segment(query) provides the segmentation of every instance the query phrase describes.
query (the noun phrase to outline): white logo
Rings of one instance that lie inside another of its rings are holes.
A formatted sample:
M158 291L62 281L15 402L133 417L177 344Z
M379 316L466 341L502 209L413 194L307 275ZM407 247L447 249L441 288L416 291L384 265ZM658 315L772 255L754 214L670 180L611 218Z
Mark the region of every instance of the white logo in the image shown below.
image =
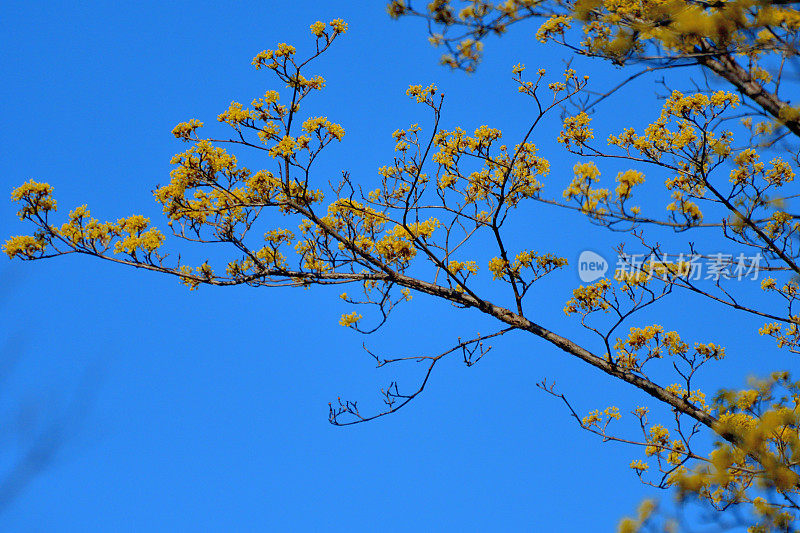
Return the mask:
M591 283L603 277L608 270L608 262L601 256L594 252L586 250L581 253L579 257L578 264L579 278L585 283Z

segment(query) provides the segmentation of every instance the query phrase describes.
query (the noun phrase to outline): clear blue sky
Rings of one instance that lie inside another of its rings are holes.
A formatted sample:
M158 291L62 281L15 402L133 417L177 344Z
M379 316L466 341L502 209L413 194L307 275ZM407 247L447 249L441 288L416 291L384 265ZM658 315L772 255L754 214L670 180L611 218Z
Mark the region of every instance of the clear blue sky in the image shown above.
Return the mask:
M398 375L411 388L416 369L377 369L361 348L362 341L387 354L428 353L445 349L457 338L490 331L485 319L418 296L379 334L367 339L336 324L341 313L351 310L331 290L203 289L191 292L170 278L73 256L34 263L0 261L0 333L8 356L20 355L14 371L5 381L2 415L13 422L17 407L46 414L62 407L63 397L90 398L90 408L53 463L34 479L0 517L0 529L13 531L444 530L607 531L645 496L654 494L626 467L638 451L602 442L579 429L559 404L533 386L543 378L554 379L581 412L616 404L623 412L646 400L635 390L610 380L537 339L516 335L497 343L490 355L469 370L455 358L439 367L423 396L397 414L369 424L339 429L327 423L327 403L340 395L378 408L378 390ZM441 68L419 21L391 22L379 0L341 3L315 2L4 2L0 33L3 111L0 126L3 195L30 177L53 184L62 214L84 202L103 220L143 212L164 228L150 190L168 179L170 156L184 148L169 134L175 123L195 117L211 125L232 99L246 103L276 85L270 76L249 66L253 55L280 42L310 46L309 23L342 16L351 30L316 67L328 80L328 87L310 106L346 128L345 142L328 150L325 181L345 168L367 185L392 155L392 131L430 118L403 95L408 84L437 82L446 95L445 127L501 126L511 144L525 128L530 112L510 81L510 67L518 61L555 72L564 67L555 49L535 45L533 26L522 27L502 41L491 41L485 63L473 77ZM728 341L731 365L706 374L709 385L740 385L747 373L773 367L759 361L759 351L773 351L771 341L730 333L757 328L758 322L723 310L701 312L692 298L681 297L656 309L660 320L695 341ZM556 210L541 209L522 216L518 242L573 259L585 248L607 252L619 238ZM590 337L561 311L578 274L569 269L539 289L531 318L593 347ZM563 183L576 159L553 144L557 130L552 122L533 139L553 162L554 181ZM645 121L654 86L636 85L608 110ZM25 232L10 201L0 202L1 237ZM617 74L607 65L587 65L594 80L613 80ZM638 326L657 321L642 316Z

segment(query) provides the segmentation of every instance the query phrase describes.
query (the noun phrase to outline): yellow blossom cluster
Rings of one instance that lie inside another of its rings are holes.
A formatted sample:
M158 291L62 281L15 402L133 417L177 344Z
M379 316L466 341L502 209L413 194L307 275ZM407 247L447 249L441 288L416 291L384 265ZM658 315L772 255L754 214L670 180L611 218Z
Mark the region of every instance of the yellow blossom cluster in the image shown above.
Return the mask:
M639 370L642 364L652 358L656 358L661 357L659 346L660 335L663 335L663 327L659 325L655 325L642 328L632 327L627 338L618 338L615 344L614 348L617 352L617 356L616 363L623 368L630 370ZM639 361L638 351L648 345L651 341L655 341L654 346L650 347L647 354L642 357L642 362Z
M518 275L524 269L530 269L537 278L554 270L566 266L568 263L567 259L556 256L550 253L540 254L532 250L526 250L517 254L511 269Z
M326 135L337 140L341 141L345 134L344 130L341 125L331 122L325 117L312 117L303 122L302 129L309 133L315 133L322 138L324 130Z
M349 327L354 325L358 323L363 317L355 311L348 314L343 314L339 320L339 324L345 327Z
M626 517L621 520L618 526L617 533L637 533L642 531L642 527L653 515L656 509L656 504L654 500L650 499L646 499L642 501L637 510L637 518ZM640 474L648 469L648 465L641 461L635 461L630 464L631 468L635 470ZM670 532L675 529L670 521L664 531Z
M431 84L426 87L419 85L410 85L406 92L407 95L415 99L419 103L430 102L432 101L432 97L438 90L435 84Z
M467 277L471 275L477 274L478 270L477 262L473 261L463 261L451 260L448 264L448 270L454 275L458 275L463 273L464 276Z
M800 315L795 315L791 317L792 322L788 324L782 324L778 322L765 323L758 331L760 335L773 337L776 341L778 348L786 349L794 353L800 353ZM783 287L785 293L787 289L794 288L796 291L796 286L790 283Z
M633 187L642 183L645 181L644 174L638 171L632 170L618 173L616 180L618 184L615 191L619 200L625 200L630 197Z
M196 119L192 119L187 122L182 122L175 126L171 133L177 138L187 140L194 134L197 129L203 126L202 122Z
M434 230L441 225L436 218L432 218L426 221L410 223L405 226L401 225L396 225L393 229L388 231L381 239L375 242L375 250L388 264L392 264L396 263L403 264L407 263L416 256L417 249L412 242L416 239L429 239L432 235Z
M157 228L149 228L149 219L139 215L121 219L116 222L100 222L92 216L86 205L79 206L69 213L68 220L59 228L47 225L42 225L49 211L55 210L56 202L52 198L53 189L49 184L35 182L31 180L13 191L12 198L24 204L19 214L21 218L38 220L42 229L33 236L16 236L6 241L3 250L10 258L35 259L43 256L48 246L57 237L76 249L96 253L104 253L114 243L113 253L125 253L135 258L137 252L141 252L147 257L163 245L165 237Z
M525 276L527 271L529 271L534 281L547 274L557 269L567 265L567 260L549 253L543 254L539 254L532 250L526 250L517 254L512 264L507 261L498 257L495 257L489 261L488 267L495 280L501 279L506 280L510 277L517 280L522 280Z
M120 240L116 242L114 252L119 253L123 252L133 256L138 248L146 253L150 253L154 251L162 245L165 239L162 233L155 228L147 229L149 225L149 219L139 215L134 215L125 219L121 219L116 223L120 233L127 233Z
M764 163L760 159L759 155L753 148L747 148L736 155L733 162L737 165L731 172L729 180L737 185L753 184L759 176L771 186L780 187L794 180L795 174L790 164L777 157L771 160L769 168L766 168Z
M237 129L242 124L246 124L254 119L254 117L249 110L243 108L242 104L234 101L229 106L229 108L217 117L217 121L227 123Z
M557 140L565 145L569 149L574 147L579 148L583 146L590 140L594 138L593 130L589 126L591 119L584 111L577 115L565 118L562 131Z
M432 155L432 160L439 165L437 183L439 188L457 190L463 195L463 201L470 204L492 199L503 193L502 200L508 207L515 207L524 199L537 197L544 186L538 179L550 173L550 162L537 155L538 149L533 143L523 143L516 146L512 154L505 145L499 146L499 153L493 154L493 149L503 135L500 130L485 125L475 129L474 136L470 136L462 129L457 127L454 131L440 130L434 138L434 144L438 147L438 151ZM483 168L465 174L460 166L461 159L464 154L476 156L483 161ZM457 188L458 183L463 183L463 188Z
M25 235L21 236L13 236L6 241L3 247L3 252L7 254L10 259L17 257L24 259L33 259L40 256L45 250L47 246L47 241L42 237L30 236Z
M24 204L17 214L22 221L27 218L45 216L48 212L56 210L56 202L52 197L53 188L49 184L37 182L32 179L13 190L11 195L12 201L19 202Z
M796 450L800 449L800 382L792 382L787 372L777 372L765 379L750 378L750 388L741 391L723 389L716 397L712 406L706 406L704 396L699 390L689 394L679 384L668 387L668 391L695 403L703 409L716 415L715 432L726 439L716 443L707 458L698 457L695 452L691 453L683 437L672 440L668 429L661 425L652 425L647 430L643 412L640 417L645 434L645 456L657 458L661 472L665 474L666 484L676 488L681 499L691 496L700 498L716 509L725 509L732 504L751 504L756 516L765 517L766 530L757 528L753 531L766 531L776 525L785 530L795 517L785 514L783 505L767 502L758 491L772 490L794 497L798 492L800 477L797 471ZM640 476L650 466L642 460L634 460L630 465ZM694 459L693 467L686 461Z
M578 163L573 167L574 175L573 179L567 189L563 191L563 197L568 200L575 199L579 204L582 212L596 217L600 217L609 212L608 205L610 198L610 193L608 189L596 189L591 187L592 183L596 181L600 175L600 171L592 161L585 163Z
M567 301L564 311L567 315L578 313L585 314L598 310L607 311L611 306L606 298L606 294L611 287L608 279L602 278L593 284L585 286L582 285L573 290L573 298Z
M614 406L610 406L602 411L598 410L591 411L589 414L581 419L581 425L586 428L595 427L603 432L605 429L612 420L618 420L622 418L618 408ZM605 419L605 424L601 424Z
M488 266L489 271L491 272L494 280L502 279L506 277L507 273L508 261L498 257L494 257L489 261Z
M555 36L563 36L564 32L571 27L572 17L563 15L554 15L546 20L538 29L536 35L536 39L541 42L545 42Z
M298 141L290 135L285 135L280 141L269 150L269 154L272 158L280 156L287 158L292 156L298 147Z
M280 67L279 58L283 61L287 60L296 54L296 49L294 46L284 43L280 43L277 49L273 50L265 50L256 55L252 61L253 66L258 70L266 66L266 67L274 70Z

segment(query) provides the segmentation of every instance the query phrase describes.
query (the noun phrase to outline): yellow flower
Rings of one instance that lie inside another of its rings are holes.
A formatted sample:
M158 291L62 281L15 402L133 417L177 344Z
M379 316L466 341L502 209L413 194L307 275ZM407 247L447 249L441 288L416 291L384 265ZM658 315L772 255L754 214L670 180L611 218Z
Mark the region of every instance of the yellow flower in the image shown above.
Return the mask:
M406 92L407 95L413 98L415 98L418 103L422 103L426 101L428 97L434 95L438 89L435 84L431 84L424 88L420 85L410 85Z
M188 122L182 122L175 126L171 133L177 138L184 139L188 139L195 130L203 126L202 122L196 119L192 119Z
M347 23L341 18L337 18L329 22L330 27L334 30L334 33L339 34L343 34L347 31L348 27Z
M567 117L564 121L564 128L558 138L558 142L564 143L568 149L574 144L579 147L584 145L587 141L594 138L593 131L589 126L591 119L584 111L573 117Z
M229 108L217 117L218 121L227 123L234 127L250 119L254 118L248 110L244 109L241 103L235 102L231 102Z
M362 315L361 315L354 311L354 312L347 314L343 314L339 320L339 324L345 327L349 327L355 324L362 319Z
M562 35L566 29L570 28L572 17L561 15L557 15L550 18L541 25L536 34L536 38L541 42L546 42L552 35Z
M498 257L495 257L489 261L488 267L493 276L493 279L500 279L504 278L506 274L505 270L508 266L508 262Z
M269 151L269 155L273 157L280 155L287 157L292 156L296 147L296 142L294 138L288 135L287 135L282 138L282 140Z
M310 28L312 32L315 36L320 37L322 36L325 30L326 24L320 21L316 22L310 26Z
M40 252L44 251L47 243L43 240L37 239L31 236L15 236L8 239L3 247L3 251L12 259L17 256L21 256L24 259L30 259L37 256Z

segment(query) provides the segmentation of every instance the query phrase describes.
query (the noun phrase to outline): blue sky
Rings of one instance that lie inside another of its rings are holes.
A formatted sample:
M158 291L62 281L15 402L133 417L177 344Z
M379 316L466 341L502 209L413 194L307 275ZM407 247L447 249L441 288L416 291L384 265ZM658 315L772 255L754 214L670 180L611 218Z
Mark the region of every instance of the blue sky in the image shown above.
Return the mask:
M327 424L327 403L340 395L377 408L379 389L398 376L411 388L419 369L376 369L360 343L388 354L428 353L446 350L455 339L491 330L490 321L421 296L399 310L386 330L366 339L336 323L348 309L333 290L208 288L190 292L175 280L79 256L31 263L0 261L1 332L8 357L19 356L1 399L4 419L25 426L17 410L47 419L63 411L66 400L90 403L54 460L0 515L0 528L13 531L324 530L609 530L644 497L658 493L643 486L627 467L638 451L600 441L577 427L558 403L533 386L543 378L554 379L581 412L616 404L624 412L646 399L542 342L519 334L498 341L490 354L469 370L455 358L440 366L422 397L396 414L368 424L340 429ZM195 117L211 125L232 99L245 102L277 86L272 77L249 66L253 55L282 41L310 47L309 23L343 17L351 29L315 67L329 82L309 106L310 114L325 114L348 130L344 142L329 149L321 168L323 181L345 169L367 185L393 154L392 131L412 123L428 126L431 118L403 95L408 84L436 82L446 95L443 127L491 125L502 128L512 143L524 131L531 111L510 80L510 68L518 61L558 73L564 57L534 42L535 26L522 27L501 41L491 41L485 62L473 76L441 68L419 21L389 21L380 2L196 2L128 3L5 2L0 32L3 113L0 134L3 194L31 177L54 185L61 215L84 202L103 220L142 212L164 227L150 191L168 180L170 156L184 148L169 132L178 122ZM684 296L658 307L637 325L659 321L693 341L726 341L730 361L706 375L708 385L740 385L748 373L773 368L760 355L774 350L770 341L749 335L759 322L723 309L704 310L697 299ZM584 248L607 253L620 238L556 209L540 208L520 215L515 242L575 259ZM561 311L578 276L571 268L538 289L530 317L593 348L592 339ZM609 129L655 115L652 82L635 85L606 110ZM533 138L552 161L554 180L562 183L577 158L556 147L557 123L550 121ZM10 201L0 203L2 237L25 232ZM606 64L579 64L600 83L619 75ZM2 464L10 464L18 444L8 435Z

